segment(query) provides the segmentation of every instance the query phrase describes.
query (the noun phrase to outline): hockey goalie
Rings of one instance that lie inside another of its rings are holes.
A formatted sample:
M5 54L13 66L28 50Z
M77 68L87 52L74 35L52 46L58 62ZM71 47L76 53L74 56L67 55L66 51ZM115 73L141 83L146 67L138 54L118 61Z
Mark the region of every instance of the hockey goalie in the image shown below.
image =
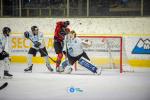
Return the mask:
M88 40L81 40L78 36L77 38L76 33L75 31L71 31L65 38L63 52L66 56L66 60L62 63L62 68L64 72L65 73L70 74L72 72L72 68L71 67L74 63L78 61L79 64L87 69L93 73L100 75L101 73L101 68L98 68L90 62L90 59L84 50L83 47L90 47L92 44L92 42Z

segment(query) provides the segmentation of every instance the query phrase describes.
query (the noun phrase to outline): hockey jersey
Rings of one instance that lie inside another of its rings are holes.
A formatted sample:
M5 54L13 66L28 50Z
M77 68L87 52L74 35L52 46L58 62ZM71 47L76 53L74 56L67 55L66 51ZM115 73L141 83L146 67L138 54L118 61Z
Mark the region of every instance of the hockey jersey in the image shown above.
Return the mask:
M4 50L8 52L11 52L9 51L10 49L10 42L9 44L10 39L9 41L10 38L6 37L1 33L0 36L0 53Z
M70 56L71 55L73 57L79 56L79 55L83 53L84 49L83 48L84 46L81 39L77 37L73 39L67 39L67 37L66 35L64 42L64 46L63 51L66 51L66 49Z
M71 29L62 27L64 26L64 22L60 21L61 22L57 22L56 25L54 36L54 39L60 42L62 42L64 40L66 33L66 32L70 32L70 30Z
M42 32L39 32L38 35L34 35L31 30L30 32L29 30L29 38L33 41L32 43L32 47L36 49L39 49L35 47L33 42L38 41L38 42L42 43L41 44L39 48L44 48L44 37Z

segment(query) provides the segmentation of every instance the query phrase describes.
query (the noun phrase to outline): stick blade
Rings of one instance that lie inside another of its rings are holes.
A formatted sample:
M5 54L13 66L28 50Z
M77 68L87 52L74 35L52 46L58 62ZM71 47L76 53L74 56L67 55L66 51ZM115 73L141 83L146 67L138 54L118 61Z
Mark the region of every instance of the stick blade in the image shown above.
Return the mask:
M0 85L0 90L4 89L8 84L6 81L1 87Z

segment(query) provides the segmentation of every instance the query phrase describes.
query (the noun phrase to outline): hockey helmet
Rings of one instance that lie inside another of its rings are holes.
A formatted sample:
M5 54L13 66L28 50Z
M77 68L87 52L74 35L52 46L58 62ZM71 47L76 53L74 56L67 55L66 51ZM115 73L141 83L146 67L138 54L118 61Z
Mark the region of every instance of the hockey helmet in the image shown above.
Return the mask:
M38 31L38 27L36 26L32 26L31 29L33 31Z
M64 27L68 27L66 26L70 25L70 21L65 21L64 23Z
M2 31L3 31L3 33L5 36L9 36L9 34L11 31L12 30L8 27L4 27Z

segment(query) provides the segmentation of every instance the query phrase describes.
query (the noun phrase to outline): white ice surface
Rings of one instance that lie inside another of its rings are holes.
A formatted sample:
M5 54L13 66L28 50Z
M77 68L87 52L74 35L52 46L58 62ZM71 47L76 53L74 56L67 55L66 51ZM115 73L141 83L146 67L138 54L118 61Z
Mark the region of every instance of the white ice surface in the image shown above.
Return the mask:
M86 70L82 71L76 71L69 75L64 74L52 73L48 72L45 66L46 65L41 65L35 64L32 73L24 73L24 68L27 68L26 64L12 64L10 72L14 75L13 79L2 79L0 83L1 84L7 81L9 82L8 86L4 89L0 91L0 100L150 100L150 69L136 69L134 73L126 73L120 74L119 72L109 71L103 71L101 76L94 75ZM80 88L83 92L70 93L66 90L70 87L72 86L76 88Z

